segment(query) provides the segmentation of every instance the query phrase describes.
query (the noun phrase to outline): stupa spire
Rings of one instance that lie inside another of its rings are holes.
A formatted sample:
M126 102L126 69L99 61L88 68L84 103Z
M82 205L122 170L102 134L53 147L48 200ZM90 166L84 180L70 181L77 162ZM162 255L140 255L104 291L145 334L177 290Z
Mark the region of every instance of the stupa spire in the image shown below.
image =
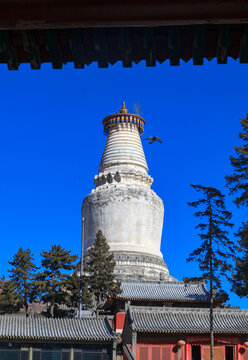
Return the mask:
M126 109L125 100L122 105L122 107L120 111L120 113L127 114L128 112L127 107Z

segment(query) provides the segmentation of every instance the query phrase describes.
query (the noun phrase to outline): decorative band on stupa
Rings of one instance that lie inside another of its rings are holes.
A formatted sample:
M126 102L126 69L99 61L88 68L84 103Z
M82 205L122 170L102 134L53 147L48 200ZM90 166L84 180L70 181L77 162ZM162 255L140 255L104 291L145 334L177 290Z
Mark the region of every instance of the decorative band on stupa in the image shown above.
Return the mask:
M125 102L123 102L122 109L121 109L119 114L113 114L108 116L103 119L104 130L104 134L107 136L111 128L117 124L124 124L126 123L133 124L137 125L138 129L140 135L143 135L144 131L144 127L145 121L142 117L136 114L132 114L128 113L128 110L126 109Z

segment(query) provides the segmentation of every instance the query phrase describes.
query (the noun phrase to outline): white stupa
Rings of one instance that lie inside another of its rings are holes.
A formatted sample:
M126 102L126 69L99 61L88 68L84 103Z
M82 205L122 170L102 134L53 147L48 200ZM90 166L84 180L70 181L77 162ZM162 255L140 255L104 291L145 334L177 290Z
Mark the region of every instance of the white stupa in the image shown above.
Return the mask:
M137 115L128 113L124 102L119 114L110 115L103 120L104 129L107 139L99 169L99 174L95 176L94 183L96 187L84 200L82 206L82 216L86 219L85 223L84 240L85 256L93 243L98 229L102 230L114 255L116 263L116 275L123 280L175 280L169 274L168 269L164 261L160 250L164 211L163 202L151 188L153 180L149 175L147 164L140 137L143 133L145 120Z

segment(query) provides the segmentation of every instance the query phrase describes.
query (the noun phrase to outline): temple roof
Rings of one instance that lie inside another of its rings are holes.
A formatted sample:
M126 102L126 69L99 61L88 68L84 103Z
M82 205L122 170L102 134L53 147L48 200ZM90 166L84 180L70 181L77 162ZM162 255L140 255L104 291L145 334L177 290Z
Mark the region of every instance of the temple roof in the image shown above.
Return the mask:
M46 318L37 318L31 317L27 318L22 316L0 316L0 340L8 339L9 340L43 340L74 341L114 341L114 334L110 325L107 319L103 318L98 319L94 318L71 319L67 318L54 319Z
M171 301L169 300L178 301L185 301L189 302L202 301L209 301L209 293L206 288L204 283L199 282L195 283L187 284L187 285L183 282L150 282L122 282L122 293L116 297L120 299L132 300L136 300Z
M138 307L130 306L128 310L128 320L131 325L133 331L151 333L192 333L190 334L199 333L209 333L209 309L199 308L172 308L164 307L166 308L150 307ZM225 334L248 334L248 310L226 309L214 309L214 333Z

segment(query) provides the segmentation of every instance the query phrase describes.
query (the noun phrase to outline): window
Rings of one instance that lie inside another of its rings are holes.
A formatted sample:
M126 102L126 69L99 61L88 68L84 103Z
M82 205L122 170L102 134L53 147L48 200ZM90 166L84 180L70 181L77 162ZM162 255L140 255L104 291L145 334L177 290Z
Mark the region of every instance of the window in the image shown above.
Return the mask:
M83 360L102 360L102 354L96 353L88 353L83 354Z
M160 347L152 347L152 360L160 360Z
M28 360L29 358L29 353L28 349L24 351L22 349L21 352L21 360Z
M20 358L20 352L12 350L8 350L8 349L6 350L1 350L0 353L0 360L19 360Z
M61 352L59 351L42 351L42 353L41 360L61 360Z
M141 346L139 350L139 359L142 360L148 360L148 347L146 346Z
M171 345L161 345L163 344L157 345L147 345L143 344L145 345L138 345L137 350L137 355L138 353L137 359L140 360L175 360L180 359L177 357L175 358L171 348L175 347ZM175 355L177 356L177 352Z
M170 360L171 358L171 351L170 347L166 346L168 347L162 347L162 359L165 360Z
M21 350L21 348L17 349L8 348L4 349L0 349L0 360L28 360L28 350Z
M106 349L98 349L100 350L94 349L90 350L82 349L75 349L74 352L74 360L110 360L110 356L107 352Z
M53 348L49 349L43 348L45 349L40 348L42 349L33 349L33 360L69 360L70 358L70 350L68 349L57 349Z

